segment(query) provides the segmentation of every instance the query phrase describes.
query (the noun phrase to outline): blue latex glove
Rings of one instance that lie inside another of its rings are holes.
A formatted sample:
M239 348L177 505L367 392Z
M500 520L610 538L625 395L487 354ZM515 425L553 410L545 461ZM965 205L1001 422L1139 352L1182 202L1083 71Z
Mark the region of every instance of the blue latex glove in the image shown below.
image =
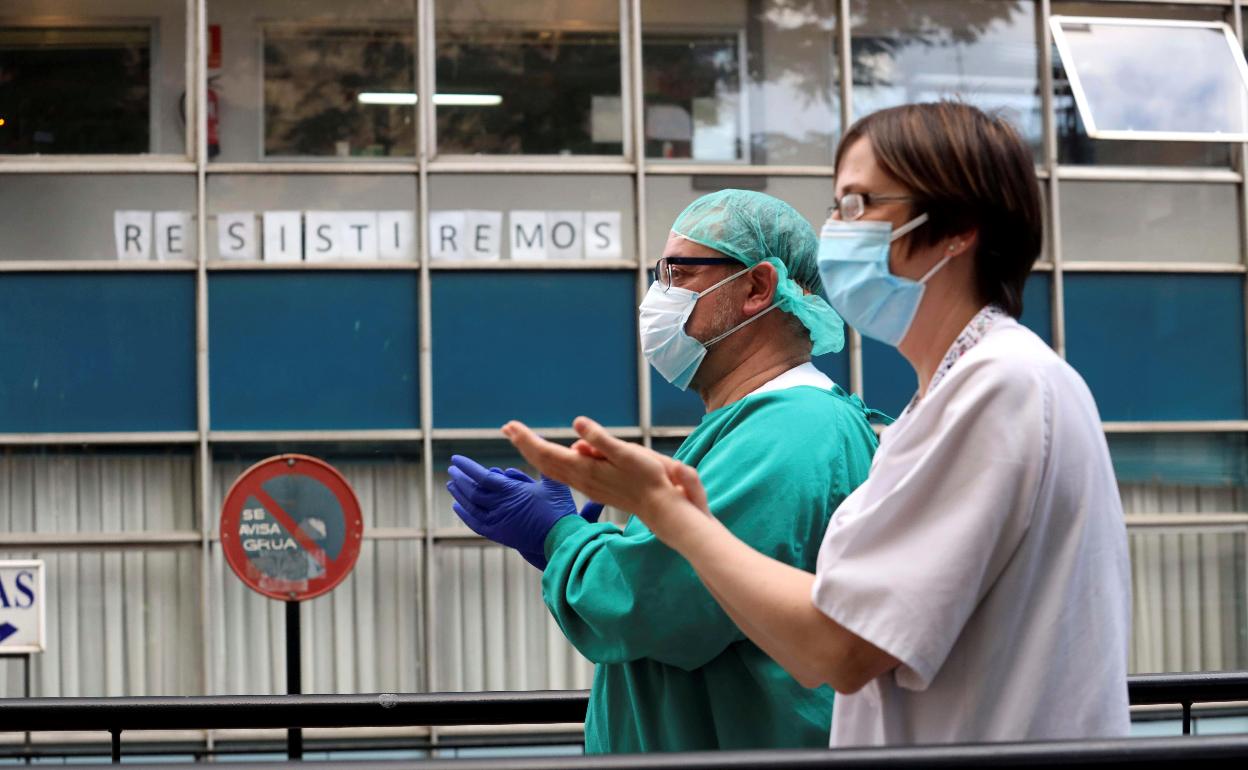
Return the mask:
M545 569L544 542L555 522L567 515L580 515L591 523L598 521L603 505L590 502L578 514L570 490L566 485L545 477L538 482L517 469L487 469L469 458L456 455L451 458L452 466L448 469L451 480L446 486L455 500L453 510L475 532L496 542L516 549L531 564L540 569Z

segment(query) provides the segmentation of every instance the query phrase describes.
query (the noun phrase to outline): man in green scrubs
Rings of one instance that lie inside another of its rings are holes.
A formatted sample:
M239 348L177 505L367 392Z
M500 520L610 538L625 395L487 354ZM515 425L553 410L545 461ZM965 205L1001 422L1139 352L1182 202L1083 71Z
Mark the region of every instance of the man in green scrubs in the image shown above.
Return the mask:
M756 191L725 190L698 198L676 220L639 315L642 350L653 366L676 387L695 389L708 411L674 457L698 469L712 509L736 535L759 551L811 572L829 519L842 500L866 478L876 443L865 406L814 367L810 357L842 349L844 325L822 298L815 258L818 240L810 224L784 202ZM585 728L586 750L591 753L827 746L833 690L803 688L748 639L723 612L684 559L657 540L639 520L631 517L624 527L598 520L601 507L591 503L578 513L567 487L550 479L534 480L516 469L488 469L457 455L450 470L454 509L475 532L516 549L543 572L544 601L569 641L596 666Z

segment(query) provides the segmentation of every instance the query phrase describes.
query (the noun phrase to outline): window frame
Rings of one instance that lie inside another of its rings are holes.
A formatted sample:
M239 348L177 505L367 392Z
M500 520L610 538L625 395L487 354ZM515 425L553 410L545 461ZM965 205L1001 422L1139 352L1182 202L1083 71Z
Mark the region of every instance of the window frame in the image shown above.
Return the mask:
M1116 17L1052 15L1048 20L1054 44L1057 48L1080 116L1089 138L1101 140L1239 143L1248 142L1248 116L1243 130L1235 133L1226 133L1182 131L1160 131L1108 129L1097 129L1090 103L1079 73L1079 62L1073 53L1063 25L1075 24L1128 27L1140 27L1220 30L1228 47L1244 90L1244 101L1248 104L1248 66L1245 62L1244 53L1231 26L1224 21L1210 21L1130 18Z

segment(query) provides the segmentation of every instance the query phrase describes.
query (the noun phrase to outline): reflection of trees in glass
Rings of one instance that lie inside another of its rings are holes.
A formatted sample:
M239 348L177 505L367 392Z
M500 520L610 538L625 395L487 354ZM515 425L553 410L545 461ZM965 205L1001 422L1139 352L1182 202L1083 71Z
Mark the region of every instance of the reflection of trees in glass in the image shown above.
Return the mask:
M0 29L0 115L6 122L0 129L0 153L90 154L109 153L145 153L150 151L151 96L150 79L150 30L144 28L28 29Z
M646 112L646 155L650 157L693 158L695 124L705 116L699 115L699 103L713 105L716 119L724 105L735 111L740 94L740 64L737 35L712 34L704 35L646 33L643 42L643 75ZM740 128L734 114L732 123L737 129L734 159L742 158Z
M339 142L345 142L350 155L414 156L414 105L361 104L358 95L369 92L413 94L415 57L411 32L387 29L303 27L276 27L267 28L264 47L265 70L265 155L325 156L338 154Z
M863 97L854 103L856 115L907 101L954 97L1000 113L1015 124L1038 157L1042 155L1041 99L1037 47L1037 4L1029 0L861 0L853 4L854 28L852 45L853 84Z
M617 32L600 32L487 28L479 24L469 27L438 29L436 80L438 94L485 94L501 96L501 104L476 106L439 105L436 110L438 149L443 153L552 154L620 154L623 150L620 105L620 39ZM599 109L599 136L594 136L595 109Z

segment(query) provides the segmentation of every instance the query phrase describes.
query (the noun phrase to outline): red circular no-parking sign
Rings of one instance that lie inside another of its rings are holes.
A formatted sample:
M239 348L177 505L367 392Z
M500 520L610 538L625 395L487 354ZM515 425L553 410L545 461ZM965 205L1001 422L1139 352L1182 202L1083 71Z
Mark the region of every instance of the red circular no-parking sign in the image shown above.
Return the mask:
M302 454L285 454L261 461L242 473L227 492L220 520L220 539L228 564L246 585L265 596L290 602L310 599L332 590L349 574L357 559L362 541L363 525L359 501L343 476L326 462Z

